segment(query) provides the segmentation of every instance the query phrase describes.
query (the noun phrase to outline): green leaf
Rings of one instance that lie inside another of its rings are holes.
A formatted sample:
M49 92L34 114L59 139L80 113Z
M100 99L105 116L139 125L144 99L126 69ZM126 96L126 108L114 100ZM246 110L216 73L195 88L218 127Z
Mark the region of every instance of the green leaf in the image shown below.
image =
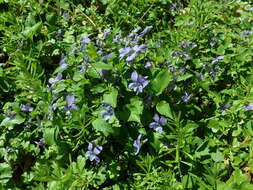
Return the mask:
M215 133L217 133L220 129L221 128L218 121L216 119L212 119L210 120L209 120L208 124L208 128L209 128Z
M77 71L77 72L74 73L73 80L77 82L83 79L84 78L82 73L81 73Z
M51 14L47 14L46 17L47 22L52 25L56 23L57 19L57 15L54 13L49 13Z
M99 71L102 70L112 70L113 68L113 67L112 63L97 62L96 62L92 64L93 67Z
M117 102L118 90L114 88L113 87L110 91L110 92L104 94L103 96L103 100L105 103L109 103L113 107L115 108L117 106Z
M46 144L51 145L55 144L57 139L58 133L58 131L59 133L58 128L45 128L43 131L43 137L45 141Z
M42 25L42 22L40 22L31 27L26 27L26 29L22 32L25 37L27 38L31 38L37 33L39 33L37 32L41 29Z
M218 151L215 153L211 153L211 158L216 162L220 162L224 161L224 157L222 153Z
M13 119L7 118L6 118L1 122L0 126L12 126L16 124L20 124L24 122L25 120L25 118L23 118L19 115L16 115Z
M12 176L12 168L6 163L0 163L0 172L1 170L0 175L0 184L6 184Z
M168 69L163 69L165 70L160 71L156 76L151 82L151 88L155 91L156 95L160 95L163 91L169 84L172 80L172 76L171 72L168 71Z
M111 133L113 133L113 129L111 125L104 120L104 119L99 118L97 119L92 122L92 127L93 125L94 129L103 133L107 136L108 135Z
M177 82L183 81L187 80L187 79L192 77L194 75L190 74L185 74L183 75L178 77Z
M130 113L129 117L127 121L133 121L140 122L140 115L142 114L143 110L143 104L142 100L138 97L134 97L130 99L130 104L127 104L126 107L130 112Z
M166 101L162 101L160 102L156 105L156 109L160 114L168 117L172 119L174 118L170 108L170 106Z
M95 85L92 89L91 87L90 92L91 90L92 94L96 94L103 93L105 90L106 92L106 85L103 83Z
M74 31L72 30L67 30L64 35L64 37L63 41L67 43L71 43L70 44L75 42L75 38L73 34L74 34Z

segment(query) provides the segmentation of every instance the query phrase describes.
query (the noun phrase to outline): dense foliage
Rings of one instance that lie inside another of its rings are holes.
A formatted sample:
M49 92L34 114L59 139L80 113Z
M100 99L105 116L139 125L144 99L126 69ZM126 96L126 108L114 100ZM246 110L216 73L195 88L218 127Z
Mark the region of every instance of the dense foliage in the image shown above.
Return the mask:
M250 1L232 0L215 1L187 0L182 1L168 0L90 0L0 0L0 165L0 189L71 190L119 189L176 190L191 189L206 190L252 190L253 162L253 67L253 6Z

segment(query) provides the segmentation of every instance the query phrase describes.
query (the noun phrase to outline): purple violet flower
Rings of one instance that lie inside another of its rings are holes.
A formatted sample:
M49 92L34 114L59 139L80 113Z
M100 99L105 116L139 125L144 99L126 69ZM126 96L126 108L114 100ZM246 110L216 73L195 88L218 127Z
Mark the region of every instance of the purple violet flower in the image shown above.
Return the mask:
M120 55L120 60L121 60L126 56L127 56L126 61L129 62L133 61L134 58L140 53L142 53L146 51L147 47L147 45L143 44L139 45L136 45L132 47L121 48L119 51Z
M142 92L144 88L148 85L149 81L145 79L149 78L147 76L143 77L141 75L137 75L139 74L135 71L131 74L131 79L133 82L134 83L130 83L128 87L128 88L133 89L133 92L134 90L137 94L137 95Z
M104 56L99 60L104 62L110 59L114 56L114 53L110 53L110 54Z
M139 34L139 37L142 37L148 33L153 27L154 26L146 26L143 31Z
M139 152L141 147L141 140L142 134L139 134L137 138L134 142L133 144L134 148L134 153L136 156Z
M105 31L103 33L101 40L104 41L109 33L110 33L110 29L105 29Z
M27 112L31 112L35 109L30 105L32 104L21 104L20 107L21 111Z
M133 50L137 53L141 52L145 52L145 50L146 50L148 46L144 44L140 44L142 45L135 45L133 48Z
M190 56L188 54L178 51L173 51L171 55L174 57L179 57L185 59L189 59Z
M101 105L106 109L101 111L100 112L100 113L103 117L105 121L110 120L111 116L112 117L114 113L114 111L110 104L106 103L102 103Z
M101 152L103 150L102 146L98 146L95 141L93 141L89 143L88 146L88 152L87 150L86 155L90 160L91 161L96 160L96 162L100 162L100 158L98 156Z
M151 62L147 62L144 67L148 69L148 68L152 68L153 64Z
M227 109L229 109L231 106L231 104L226 104L222 103L221 105L220 103L220 108L219 108L222 115L224 115L226 113Z
M78 108L76 104L74 104L75 98L75 96L71 94L68 94L66 97L66 101L67 105L65 106L63 106L63 107L67 114L70 114L70 110L77 110Z
M76 49L76 47L74 47L68 55L71 56L75 55Z
M14 119L14 116L17 114L14 112L10 113L4 113L4 114L8 119L8 121L10 121Z
M224 56L220 56L216 57L214 60L213 59L211 63L213 64L219 61L224 59Z
M42 147L45 148L45 143L44 139L40 139L39 141L34 141L35 143L38 147Z
M92 35L90 34L86 35L83 39L82 37L80 41L82 44L89 44L91 41L89 37Z
M113 41L114 43L118 44L122 43L122 31L120 30L117 35L114 36Z
M160 133L162 133L163 129L162 130L162 126L166 125L167 120L162 115L160 118L158 114L155 114L153 118L154 121L156 121L151 123L150 122L149 127Z
M55 87L55 84L62 79L62 75L63 77L62 73L58 73L56 77L54 78L49 78L49 82L51 85L52 86L48 89L50 90Z
M201 79L199 80L203 80L204 78L204 74L202 73L200 73L198 77Z
M69 14L65 12L64 14L63 12L63 17L67 20L69 20L71 18Z
M182 3L178 2L174 2L176 3L173 3L169 10L172 12L175 11L179 11L183 9L184 8Z
M130 54L128 53L132 50L131 49L130 47L125 47L127 48L122 48L119 50L120 56L120 60L121 60L128 54Z
M182 55L182 53L178 51L173 51L171 55L174 57L178 57Z
M243 107L244 111L249 111L253 110L253 104L248 104L248 105Z
M68 66L66 63L66 55L65 57L63 53L61 56L60 64L59 62L60 66L60 68L63 69L67 68Z
M185 92L183 93L186 95L182 96L182 99L184 103L188 103L190 100L192 96L193 95L187 92Z
M204 66L206 66L210 63L206 62L203 62L202 65Z
M242 34L241 33L241 37L244 37L252 34L252 31L248 30L244 30Z
M55 32L56 34L56 35L55 39L59 41L63 40L62 34L62 30L60 29Z
M76 67L80 68L80 71L78 71L82 73L87 72L85 71L89 68L90 64L89 66L90 58L89 56L85 56L84 59L83 64Z

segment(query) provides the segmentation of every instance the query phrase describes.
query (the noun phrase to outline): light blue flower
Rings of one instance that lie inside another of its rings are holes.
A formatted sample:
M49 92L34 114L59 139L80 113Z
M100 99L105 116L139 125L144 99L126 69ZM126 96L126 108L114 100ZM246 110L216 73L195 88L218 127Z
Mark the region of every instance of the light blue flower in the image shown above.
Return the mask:
M102 146L98 146L95 141L93 141L89 143L88 146L88 152L87 150L86 155L90 160L91 161L96 160L96 162L100 162L100 158L98 156L101 152L103 150Z
M109 53L111 54L108 54L102 57L102 58L99 60L104 62L110 59L114 56L114 53Z
M106 103L103 103L102 105L105 109L100 111L100 113L103 117L105 121L110 120L111 116L112 117L114 113L114 111L110 104Z
M155 114L153 118L153 119L155 122L150 123L149 127L160 133L162 133L163 129L163 128L161 127L165 125L167 121L166 118L162 117L164 116L160 117L159 116L158 114Z
M252 34L252 31L248 30L244 30L242 34L240 35L243 37L247 36Z
M136 156L139 152L141 147L141 140L142 134L139 134L137 138L134 142L133 144L134 148L134 153Z
M224 56L220 56L216 57L214 60L213 59L211 63L213 64L217 62L219 62L219 61L224 59Z
M50 90L55 87L56 83L60 81L61 80L63 76L62 73L58 73L56 77L54 78L49 78L49 82L51 85L49 89Z
M148 33L153 27L154 26L146 26L143 31L139 34L139 37L142 37Z
M142 92L145 87L149 84L149 81L147 79L148 77L147 76L143 77L141 75L137 75L139 74L135 71L131 74L131 79L133 82L129 84L129 86L128 87L137 93L137 95Z
M21 111L30 112L31 112L35 109L30 105L32 104L21 104L20 107Z
M89 37L92 35L90 34L87 35L83 38L80 39L80 42L83 44L89 44L91 41Z
M67 105L65 106L63 106L63 107L67 114L70 114L70 110L77 110L78 108L76 104L74 104L75 98L75 96L71 94L68 94L66 97L66 101Z
M133 61L136 56L140 53L142 53L146 51L147 47L147 45L143 44L139 45L136 45L132 47L121 48L119 51L120 55L120 60L121 60L126 56L127 56L126 61L129 62Z
M42 147L45 148L45 144L46 146L44 139L40 139L39 141L34 141L35 143L38 147Z
M244 111L249 111L253 110L253 104L248 104L248 105L243 107Z
M61 56L60 64L59 62L60 66L60 68L63 69L67 68L68 66L66 63L66 55L65 57L63 53Z
M188 103L190 100L192 96L193 95L187 92L185 92L183 93L186 95L182 96L182 99L184 103Z
M224 115L226 113L227 109L229 109L231 106L231 104L226 104L222 103L221 105L220 103L220 108L219 108L222 115Z

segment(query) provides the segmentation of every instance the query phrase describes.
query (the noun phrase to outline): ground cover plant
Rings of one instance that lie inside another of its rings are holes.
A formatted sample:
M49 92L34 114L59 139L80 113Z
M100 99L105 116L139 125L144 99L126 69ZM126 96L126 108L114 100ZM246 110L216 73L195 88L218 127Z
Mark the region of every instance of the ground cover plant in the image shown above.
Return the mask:
M121 0L0 0L0 165L0 189L71 190L94 190L98 189L113 190L129 189L170 190L196 189L201 190L252 190L253 160L253 74L252 66L253 44L253 6L250 1L234 0L213 1L187 0L182 1L168 0L125 1Z

